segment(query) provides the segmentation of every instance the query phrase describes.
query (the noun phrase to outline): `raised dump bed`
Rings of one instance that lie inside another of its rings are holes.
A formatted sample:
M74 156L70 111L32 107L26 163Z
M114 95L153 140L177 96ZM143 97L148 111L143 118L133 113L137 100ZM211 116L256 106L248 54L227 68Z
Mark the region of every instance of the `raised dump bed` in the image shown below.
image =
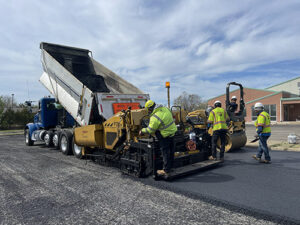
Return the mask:
M149 100L149 95L144 93L139 89L122 78L95 60L91 56L91 51L84 49L53 44L43 42L39 45L42 51L42 61L44 72L39 80L55 97L80 125L86 125L90 124L91 109L94 114L98 114L106 120L114 114L112 103L140 103L142 106L148 98ZM108 100L102 105L102 100L112 99L111 105Z

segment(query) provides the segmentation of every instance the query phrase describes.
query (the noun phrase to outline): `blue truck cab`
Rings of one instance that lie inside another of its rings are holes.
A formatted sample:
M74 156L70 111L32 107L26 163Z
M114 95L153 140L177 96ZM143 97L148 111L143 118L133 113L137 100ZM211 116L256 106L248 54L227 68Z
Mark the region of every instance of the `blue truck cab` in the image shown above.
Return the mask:
M28 123L25 127L24 132L26 145L32 145L36 141L44 141L46 145L57 144L53 142L53 138L58 140L59 132L62 128L70 128L75 125L75 121L71 115L67 112L64 109L60 104L56 103L55 98L46 97L39 100L39 109L38 113L34 117L33 123Z

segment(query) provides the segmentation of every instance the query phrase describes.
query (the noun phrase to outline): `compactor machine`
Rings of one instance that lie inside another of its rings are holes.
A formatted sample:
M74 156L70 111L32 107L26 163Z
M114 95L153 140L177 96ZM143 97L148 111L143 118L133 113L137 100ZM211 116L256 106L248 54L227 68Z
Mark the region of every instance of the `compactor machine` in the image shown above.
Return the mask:
M247 139L245 131L245 109L244 96L243 87L240 83L232 82L231 82L227 84L226 91L226 110L230 118L229 130L227 136L226 141L225 152L227 152L231 150L238 149L246 145ZM240 94L239 103L236 109L231 105L230 100L230 86L233 85L238 86L240 90Z
M230 120L228 127L228 132L226 138L225 152L240 148L246 145L247 139L245 131L245 116L244 112L245 106L243 98L244 95L243 90L243 86L240 84L235 82L231 82L227 84L226 91L226 110L229 116ZM210 111L213 109L209 107L205 110L198 110L188 113L183 111L187 116L185 121L180 123L187 127L186 132L196 136L196 139L200 139L202 144L206 145L207 149L211 149L211 137L213 133L212 128L207 129L207 121ZM240 100L236 107L232 107L230 100L230 86L232 85L239 86L240 90ZM218 148L220 148L220 139L217 143Z

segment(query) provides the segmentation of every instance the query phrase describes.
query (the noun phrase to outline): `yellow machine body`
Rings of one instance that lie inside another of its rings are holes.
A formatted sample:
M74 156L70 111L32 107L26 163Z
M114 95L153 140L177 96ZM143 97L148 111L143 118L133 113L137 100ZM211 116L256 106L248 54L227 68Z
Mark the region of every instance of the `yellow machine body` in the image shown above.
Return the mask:
M230 121L230 124L228 128L228 132L231 134L233 134L235 132L244 131L245 127L245 122L243 121L235 121L237 122Z
M119 139L122 135L125 128L125 124L124 117L125 116L123 112L118 112L110 118L103 123L104 131L104 147L105 149L114 150L114 147L117 143Z
M102 124L89 125L75 128L74 134L75 138L75 142L78 146L95 147L103 148L114 151L116 150L115 148L120 139L123 138L123 141L128 140L128 141L132 140L137 141L139 131L141 128L141 122L144 117L148 115L146 109L138 109L136 110L128 110L124 112L119 112L115 114L107 120Z
M230 123L228 129L228 134L226 135L226 139L225 152L243 147L246 143L247 142L247 138L245 132L245 125L244 121L235 121L237 122L230 121ZM194 125L194 129L195 128L201 129L206 132L211 136L213 135L213 131L211 127L207 130L207 116L205 112L205 110L197 110L187 114L188 117L193 118L194 118L194 121L199 121L198 124ZM217 143L217 147L220 148L220 138Z
M190 120L193 120L194 125L194 129L195 128L206 130L207 126L207 117L205 111L205 110L201 109L203 110L196 110L188 113L187 116Z
M246 135L244 131L240 131L242 132L235 132L231 134L229 133L226 134L226 139L225 152L232 151L230 150L238 149L242 147L246 144L247 140L247 139ZM220 139L218 139L217 143L217 147L220 148L221 144Z
M175 121L175 124L184 123L186 123L186 117L188 114L188 112L186 110L182 109L181 108L179 112L179 110L177 111L172 111L173 117Z
M111 150L115 150L115 147L118 142L123 135L127 135L124 141L128 141L132 140L136 142L139 135L138 134L142 127L141 126L141 122L144 117L147 116L147 110L145 109L137 109L135 110L128 110L125 112L120 112L116 114L112 117L103 123L104 129L104 135L105 145L104 143L105 148Z
M89 125L75 128L74 132L75 144L79 146L98 147L102 148L104 147L103 136L103 126L100 124L92 124L94 125Z

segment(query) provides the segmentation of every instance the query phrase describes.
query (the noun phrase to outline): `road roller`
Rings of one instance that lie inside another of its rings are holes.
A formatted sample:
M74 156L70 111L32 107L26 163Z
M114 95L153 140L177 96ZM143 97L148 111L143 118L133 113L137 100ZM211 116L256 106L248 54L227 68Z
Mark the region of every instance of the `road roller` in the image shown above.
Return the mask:
M228 132L226 136L226 141L225 152L231 151L245 146L247 139L245 131L245 111L244 113L245 106L243 98L243 86L240 84L235 82L231 82L227 84L226 91L226 110L230 119L228 126ZM185 130L191 134L195 134L197 138L201 139L203 143L207 144L209 150L211 147L211 137L213 133L212 127L207 130L207 120L210 112L213 108L208 107L206 110L198 110L188 113L181 111L181 114L186 115L186 118L183 118L183 120L178 120L178 114L174 114L175 122L182 124L186 126ZM240 99L239 104L237 104L233 107L229 99L231 85L239 86L240 90ZM217 143L218 151L221 144L219 139Z
M229 116L230 120L228 132L226 140L226 144L225 151L226 152L236 149L238 149L246 145L247 139L245 131L245 108L243 87L241 83L231 82L227 84L226 89L226 110ZM231 85L238 86L240 90L240 96L239 103L234 106L233 105L230 101L230 87ZM220 140L219 142L218 146L219 144L220 146Z

